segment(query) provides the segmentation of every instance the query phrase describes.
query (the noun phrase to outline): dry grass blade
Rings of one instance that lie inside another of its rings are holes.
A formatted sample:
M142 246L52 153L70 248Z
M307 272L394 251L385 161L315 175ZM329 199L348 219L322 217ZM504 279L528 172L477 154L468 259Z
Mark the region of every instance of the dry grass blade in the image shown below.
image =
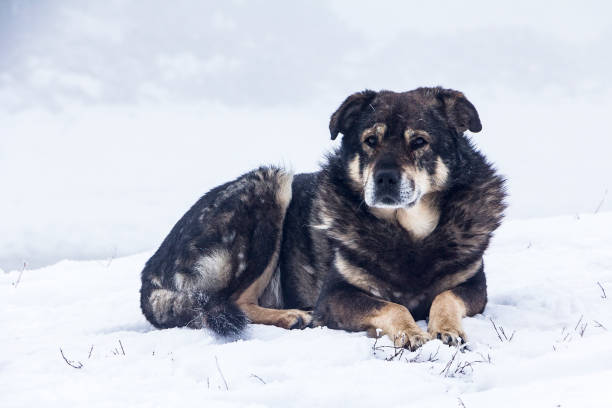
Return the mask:
M601 328L607 331L607 328L604 326L599 322L595 320L592 321L595 323L595 327Z
M21 269L16 281L12 283L13 287L15 287L16 288L19 284L21 280L23 274L27 266L27 263L24 261Z
M224 383L226 390L229 391L229 389L228 384L222 371L218 362L217 356L215 356L215 361L217 369Z
M607 295L605 291L605 290L600 282L598 280L597 284L600 288L602 292L601 298L604 299L608 298L607 297Z
M583 319L584 315L581 315L581 316L576 325L574 329L574 331L577 331L578 328Z
M513 338L516 332L516 330L513 331L509 337L508 336L505 332L504 328L502 326L498 326L490 316L489 319L491 322L498 338L501 342L505 342L504 341L508 342L512 341Z
M594 212L594 214L597 214L603 205L605 201L608 191L607 189L606 189L602 198Z
M71 367L75 368L76 369L80 369L84 366L83 365L80 361L74 361L70 360L64 355L63 351L60 346L60 348L59 349L62 357L65 362Z
M251 373L250 376L254 378L255 378L261 382L261 383L266 384L266 383L262 378L255 374Z
M455 353L453 354L451 358L447 363L443 370L440 373L440 375L444 374L444 377L447 377L449 373L451 367L457 356L459 352L461 347L456 347Z

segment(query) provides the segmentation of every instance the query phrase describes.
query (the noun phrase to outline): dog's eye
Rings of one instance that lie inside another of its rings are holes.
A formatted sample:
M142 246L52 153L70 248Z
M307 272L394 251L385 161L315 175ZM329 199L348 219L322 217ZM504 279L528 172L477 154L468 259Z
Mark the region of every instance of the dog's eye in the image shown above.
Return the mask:
M417 137L411 141L411 146L413 149L417 149L422 147L426 145L427 143L427 142L424 138L420 137Z
M364 143L368 145L369 147L373 148L377 146L378 142L378 138L374 136L369 136L369 137L365 139Z

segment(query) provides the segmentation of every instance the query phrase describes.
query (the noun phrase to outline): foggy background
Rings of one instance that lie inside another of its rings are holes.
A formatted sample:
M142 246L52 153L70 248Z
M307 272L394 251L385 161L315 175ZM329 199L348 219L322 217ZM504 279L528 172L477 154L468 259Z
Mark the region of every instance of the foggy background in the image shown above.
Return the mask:
M329 140L328 118L348 94L365 88L401 91L417 87L441 85L463 91L480 112L484 130L472 138L508 180L510 198L509 219L612 211L612 200L607 193L612 172L610 117L612 113L610 74L612 70L612 6L598 2L539 2L517 1L504 5L486 1L442 2L281 1L52 1L2 0L0 8L0 269L42 266L63 259L107 259L155 248L182 214L202 193L260 164L283 164L299 172L316 170L324 152L336 145Z

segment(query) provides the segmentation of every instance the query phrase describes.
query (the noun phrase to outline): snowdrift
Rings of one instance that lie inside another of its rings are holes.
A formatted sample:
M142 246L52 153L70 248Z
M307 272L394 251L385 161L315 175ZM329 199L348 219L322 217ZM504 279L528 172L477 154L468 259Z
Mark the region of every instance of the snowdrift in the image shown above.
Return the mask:
M84 262L64 261L38 270L16 270L0 275L0 401L1 407L62 406L160 406L251 407L374 406L554 407L592 407L612 406L612 313L612 213L506 222L497 234L485 259L490 299L484 314L465 319L464 325L469 336L469 348L461 351L433 340L417 351L395 350L386 339L373 340L362 333L348 333L319 327L296 332L252 324L243 339L224 342L205 330L174 329L158 331L146 322L139 309L139 272L152 252L127 257Z

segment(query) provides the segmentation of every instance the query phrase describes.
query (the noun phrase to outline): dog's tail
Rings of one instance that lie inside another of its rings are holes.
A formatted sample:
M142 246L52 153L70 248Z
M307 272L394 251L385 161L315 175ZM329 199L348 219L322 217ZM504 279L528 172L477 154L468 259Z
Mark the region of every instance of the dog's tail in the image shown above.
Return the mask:
M249 320L245 313L230 299L218 297L210 297L202 309L203 319L206 327L207 327L219 335L224 336L233 337L239 335L246 327L249 322Z
M147 320L157 328L188 327L198 329L205 327L224 337L233 337L239 335L250 321L243 311L231 300L226 297L209 294L203 291L185 292L153 287L145 283L141 289L141 308Z

